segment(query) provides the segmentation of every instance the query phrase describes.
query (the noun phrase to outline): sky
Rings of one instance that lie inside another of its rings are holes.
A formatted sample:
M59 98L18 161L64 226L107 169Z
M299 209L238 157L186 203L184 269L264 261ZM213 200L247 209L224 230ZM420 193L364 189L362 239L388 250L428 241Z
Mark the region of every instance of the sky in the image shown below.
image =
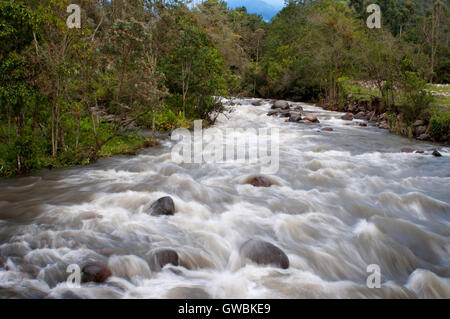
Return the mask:
M276 7L282 7L284 4L284 0L263 0L266 2Z

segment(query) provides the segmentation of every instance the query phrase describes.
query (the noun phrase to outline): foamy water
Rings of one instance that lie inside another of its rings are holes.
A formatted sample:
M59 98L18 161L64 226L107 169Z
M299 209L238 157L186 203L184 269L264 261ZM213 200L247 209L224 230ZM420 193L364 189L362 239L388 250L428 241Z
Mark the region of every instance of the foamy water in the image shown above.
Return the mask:
M317 114L321 124L285 123L285 119L267 116L269 103L256 107L243 100L228 117L221 116L215 128L224 131L228 128L280 128L280 170L271 178L276 184L268 189L243 184L244 178L260 173L261 163L241 164L231 161L220 164L175 164L171 158L171 149L175 142L164 140L161 146L143 151L139 156L104 159L91 166L41 172L29 177L0 181L0 273L0 298L62 298L70 291L82 298L182 298L200 290L212 298L450 298L450 153L448 148L440 148L441 158L432 157L429 151L437 146L396 136L375 127L358 127L358 121L351 123L340 120L341 113L328 112L307 104L301 104L305 111ZM258 238L275 244L289 256L290 268L285 270L245 262L239 255L239 248L248 238ZM79 289L70 289L66 283L68 264L98 263L108 265L114 275L104 284L84 284ZM182 266L168 266L160 271L152 271L149 266L149 252L157 248L169 248L178 252ZM172 196L177 213L170 217L155 217L147 214L151 204L162 196ZM367 265L378 264L381 270L381 289L367 288ZM407 154L400 151L404 146L424 150L426 154ZM334 128L332 132L320 131L326 127ZM236 134L240 140L248 137L244 134Z

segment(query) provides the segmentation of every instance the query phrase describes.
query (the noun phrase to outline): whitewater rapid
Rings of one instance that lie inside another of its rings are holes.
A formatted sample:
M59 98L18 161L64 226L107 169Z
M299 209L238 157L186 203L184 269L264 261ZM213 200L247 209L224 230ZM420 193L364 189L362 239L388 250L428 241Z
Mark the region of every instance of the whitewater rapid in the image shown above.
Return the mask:
M101 160L90 166L39 172L31 176L0 181L0 298L61 298L72 296L83 298L188 298L198 296L216 298L450 298L450 149L394 135L373 126L360 127L357 122L342 121L340 113L325 111L313 105L300 103L304 110L318 116L320 124L285 123L286 118L268 117L269 101L260 106L251 105L252 100L237 100L232 113L220 116L214 129L224 131L231 128L279 128L279 171L270 177L276 184L269 188L257 188L243 183L244 178L260 173L260 163L178 164L172 160L171 150L176 143L168 138L161 141L162 145L142 151L138 156L120 156ZM239 255L239 246L249 238L258 238L274 244L286 253L291 263L287 270L245 262ZM90 283L71 289L66 282L68 264L103 263L112 269L113 275L105 284ZM180 255L180 266L167 266L159 272L149 268L149 252L157 248L171 248ZM177 210L174 216L154 217L147 213L151 204L162 196L172 196ZM369 289L367 266L377 264L381 272L381 288ZM404 146L424 150L425 154L401 153ZM430 150L438 147L443 157L430 156ZM245 133L236 133L236 139L248 138ZM321 128L334 128L329 133Z

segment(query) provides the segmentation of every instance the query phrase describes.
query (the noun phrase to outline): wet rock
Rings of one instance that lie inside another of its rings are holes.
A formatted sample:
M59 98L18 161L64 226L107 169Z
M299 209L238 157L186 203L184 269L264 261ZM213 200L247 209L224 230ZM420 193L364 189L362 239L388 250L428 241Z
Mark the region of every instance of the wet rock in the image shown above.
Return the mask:
M431 138L431 135L426 133L425 133L421 135L416 139L423 141L432 139Z
M279 115L282 117L290 117L291 115L292 114L288 111L283 111L285 110L281 111L280 110Z
M289 102L282 100L278 100L280 101L277 101L273 104L272 109L276 109L277 108L281 109L286 110L290 108L290 106Z
M353 114L349 113L346 114L341 117L342 120L351 121L353 120Z
M413 125L414 127L425 126L426 122L423 120L417 120Z
M255 176L257 177L253 177L246 182L246 184L249 184L255 187L268 187L272 186L272 182L267 178L263 176Z
M255 106L261 106L262 105L262 101L260 100L252 102L252 105Z
M320 123L320 122L316 116L310 115L308 115L304 117L304 120L308 121L312 123Z
M354 117L355 119L359 119L362 120L367 118L367 116L365 112L361 112L357 113Z
M262 265L270 265L285 269L289 268L289 260L287 256L281 249L274 245L270 243L260 240L251 239L244 243L240 248L240 254L242 258L247 258L256 263Z
M157 249L157 250L150 252L150 268L154 271L159 271L167 265L171 265L178 266L179 264L179 257L177 252L171 249Z
M323 128L322 131L327 131L330 132L335 130L332 128Z
M86 282L90 282L103 283L110 277L112 276L112 273L110 269L105 266L97 264L91 264L83 267L82 272L82 281L86 283Z
M442 157L442 154L436 149L434 149L432 153L433 156L438 157Z
M291 113L290 115L289 122L298 122L302 120L302 117L300 113Z
M383 121L379 123L378 126L379 128L384 129L385 129L389 130L390 128L390 126L388 122L387 121Z
M300 112L304 112L304 111L303 107L299 106L295 106L294 109L295 110L299 111Z
M365 123L359 123L359 126L362 127L366 127L369 126Z
M178 287L171 289L168 293L167 298L170 299L185 299L189 300L196 299L211 299L211 297L207 292L200 288L190 287Z
M415 136L420 136L426 133L427 129L427 126L417 126L414 128L414 132Z
M412 153L416 151L415 149L411 148L402 148L401 151L403 153Z
M175 211L175 206L172 198L167 196L168 197L163 197L159 199L151 205L150 210L150 214L154 216L170 215L174 215Z
M277 109L278 110L273 110L269 111L267 115L270 116L274 116L279 114L279 110Z

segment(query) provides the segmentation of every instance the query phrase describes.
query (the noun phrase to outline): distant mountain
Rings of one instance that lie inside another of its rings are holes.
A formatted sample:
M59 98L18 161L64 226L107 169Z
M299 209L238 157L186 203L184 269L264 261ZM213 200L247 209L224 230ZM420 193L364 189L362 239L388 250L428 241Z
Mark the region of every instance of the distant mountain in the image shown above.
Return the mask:
M263 0L226 0L229 7L233 9L241 7L246 7L248 13L261 15L266 21L270 20L281 10L282 6L275 6L268 3Z

